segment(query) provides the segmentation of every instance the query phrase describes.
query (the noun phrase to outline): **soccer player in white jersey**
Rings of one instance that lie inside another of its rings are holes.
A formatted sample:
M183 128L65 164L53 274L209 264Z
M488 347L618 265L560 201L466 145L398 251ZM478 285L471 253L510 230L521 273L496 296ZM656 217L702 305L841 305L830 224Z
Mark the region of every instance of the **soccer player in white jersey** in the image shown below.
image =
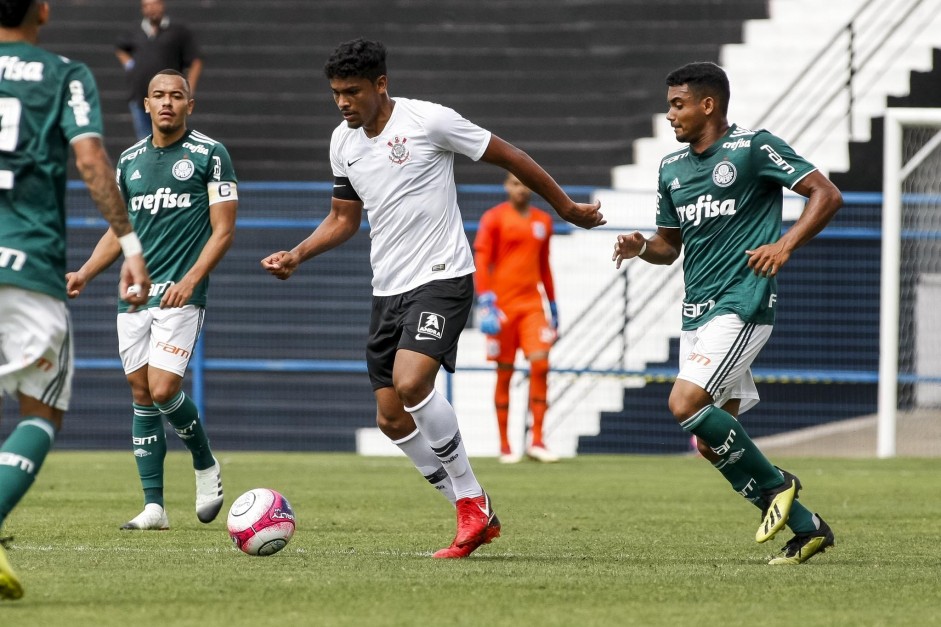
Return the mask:
M0 402L4 393L16 394L22 419L0 446L0 526L32 485L48 453L69 406L73 372L72 343L65 282L66 255L65 192L69 148L74 152L76 165L95 203L116 234L117 254L126 254L121 276L122 295L131 284L148 291L150 282L138 239L131 226L113 178L113 170L102 143L102 118L95 80L86 66L37 47L38 33L49 17L49 3L30 0L0 0L0 147ZM23 587L7 558L4 548L10 538L0 538L0 600L22 598ZM126 296L130 304L143 304L144 295ZM4 624L17 621L4 617Z
M458 339L474 301L473 258L459 211L453 170L455 154L492 163L514 173L527 187L542 195L563 218L586 229L605 223L598 204L574 203L551 177L524 152L439 104L390 96L386 67L386 51L381 43L360 39L340 44L323 68L344 121L332 133L330 153L335 183L329 214L310 236L289 251L276 252L261 261L262 266L279 279L288 279L302 263L341 244L358 232L364 210L370 224L373 306L367 350L368 370L377 403L377 426L407 455L427 480L457 507L457 533L451 545L434 553L436 558L461 558L500 535L500 524L471 467L452 406L433 386L440 366L453 373Z
M727 122L730 85L723 69L712 63L690 63L667 75L668 116L678 141L690 144L664 158L660 165L656 233L648 239L638 232L617 237L613 258L619 268L623 260L638 257L651 264L671 265L682 252L685 287L679 373L669 399L670 410L686 431L696 436L698 449L739 493L762 510L762 521L755 538L765 543L787 524L795 535L770 564L800 564L835 543L828 524L796 500L801 484L795 476L772 465L750 438L736 417L759 401L750 366L771 335L777 303L776 276L794 251L822 231L843 203L840 191L820 172L782 140L765 130L751 131ZM783 186L809 198L800 218L782 235Z
M132 444L144 495L144 510L121 528L131 530L161 530L170 528L164 505L164 461L166 453L164 417L191 453L196 479L196 515L203 524L215 519L224 502L220 466L213 454L196 405L182 390L183 377L203 323L210 275L233 242L238 201L236 176L228 153L222 144L186 126L194 105L187 80L179 71L167 69L152 77L145 106L152 119L152 134L122 152L116 175L132 222L138 232L154 278L146 304L138 310L119 305L117 320L120 356L133 396ZM85 285L112 263L119 252L113 232L107 230L83 267L68 276L69 297L76 297Z

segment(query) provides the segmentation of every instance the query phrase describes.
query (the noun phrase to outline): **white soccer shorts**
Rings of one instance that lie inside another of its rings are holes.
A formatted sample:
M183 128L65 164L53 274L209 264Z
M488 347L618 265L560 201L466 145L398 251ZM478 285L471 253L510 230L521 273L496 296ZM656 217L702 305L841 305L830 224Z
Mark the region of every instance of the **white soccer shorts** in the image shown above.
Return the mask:
M702 388L712 396L715 405L721 407L731 399L741 399L739 414L743 413L758 403L759 395L752 376L750 366L770 337L774 326L745 323L735 314L719 315L697 329L682 332L680 339L680 358L678 379L686 380Z
M51 296L9 285L0 285L0 393L23 394L62 411L68 410L71 395L74 366L70 315L64 302Z
M119 313L117 317L117 326L120 356L125 374L129 374L147 365L183 376L193 352L204 318L204 308L193 305L186 305L182 307L163 309L155 307L128 313Z

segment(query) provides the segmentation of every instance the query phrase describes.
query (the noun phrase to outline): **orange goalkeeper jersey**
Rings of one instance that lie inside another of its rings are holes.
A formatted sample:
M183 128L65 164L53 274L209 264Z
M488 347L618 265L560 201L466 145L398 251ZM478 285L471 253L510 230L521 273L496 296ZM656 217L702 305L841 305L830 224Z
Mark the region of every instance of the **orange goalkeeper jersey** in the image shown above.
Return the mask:
M535 207L530 207L527 215L522 215L507 201L487 210L481 219L475 241L476 289L478 294L493 290L497 297L497 306L504 311L531 308L542 308L542 297L537 286L542 283L548 301L555 301L554 286L549 261L549 241L553 231L552 220L548 213Z

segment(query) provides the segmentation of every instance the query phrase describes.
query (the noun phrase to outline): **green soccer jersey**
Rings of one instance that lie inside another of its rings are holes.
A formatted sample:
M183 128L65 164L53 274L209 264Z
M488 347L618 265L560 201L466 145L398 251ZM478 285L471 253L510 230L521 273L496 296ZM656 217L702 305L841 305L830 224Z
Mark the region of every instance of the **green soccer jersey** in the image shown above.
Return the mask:
M149 137L133 145L122 153L117 166L117 181L126 201L130 220L141 242L152 281L150 297L146 307L158 307L164 291L182 278L195 263L211 235L210 206L218 202L237 200L236 178L229 154L222 144L194 130L188 130L178 141L168 147L156 148ZM205 277L195 289L187 304L206 306L209 278ZM119 312L128 311L127 303L119 301Z
M659 173L657 227L680 228L684 252L683 266L685 286L683 309L683 330L694 330L718 315L735 313L748 323L773 324L777 289L775 278L758 277L747 265L748 257L744 252L778 240L781 235L783 187L791 188L814 170L814 166L799 156L781 139L764 130L752 131L732 125L726 134L701 154L695 154L687 147L662 159Z
M65 300L66 244L65 194L70 142L87 136L102 136L102 120L97 89L93 76L85 65L67 59L25 42L0 43L0 285L13 285Z

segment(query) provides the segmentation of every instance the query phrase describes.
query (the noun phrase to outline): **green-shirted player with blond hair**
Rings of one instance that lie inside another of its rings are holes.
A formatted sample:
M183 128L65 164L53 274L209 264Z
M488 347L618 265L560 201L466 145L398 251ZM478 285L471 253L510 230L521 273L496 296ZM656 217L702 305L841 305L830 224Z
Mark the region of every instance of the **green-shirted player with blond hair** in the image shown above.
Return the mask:
M233 242L238 200L236 175L224 145L186 126L194 105L185 76L174 70L163 70L152 78L145 105L152 119L152 134L121 153L116 175L127 204L127 211L140 237L150 267L153 281L145 307L136 309L119 304L117 324L120 356L133 396L132 445L144 494L144 510L121 528L131 530L168 530L170 521L164 508L163 481L166 450L164 416L192 455L196 478L196 515L202 523L214 521L224 502L220 466L213 455L195 403L182 391L183 378L203 322L210 274ZM76 297L85 285L115 260L119 250L112 230L105 233L81 269L68 275L69 297Z
M769 564L800 564L835 543L830 526L796 500L801 486L797 477L772 465L749 437L736 417L759 401L750 366L771 335L777 303L776 275L794 251L821 231L843 203L841 193L822 173L792 150L784 141L764 130L751 131L728 123L729 83L725 72L713 63L692 63L671 72L667 78L669 110L667 116L678 140L690 145L662 159L659 175L656 234L647 239L639 232L618 236L613 257L619 268L622 260L638 257L652 264L672 265L682 251L685 288L679 371L668 406L683 428L696 437L698 449L739 493L762 510L762 521L755 538L759 543L769 540L786 525L796 534ZM784 186L808 198L800 219L781 235Z
M66 238L65 191L70 146L79 172L99 210L115 231L116 257L123 251L126 259L121 272L121 294L134 285L139 293L149 289L150 283L138 239L129 222L102 139L103 127L96 83L88 67L37 47L39 29L49 20L49 3L30 0L0 0L0 402L3 394L17 395L21 420L0 446L0 526L32 485L54 441L70 402L73 371L71 324L65 301ZM23 588L7 557L5 547L11 546L10 538L0 537L0 600L22 598ZM143 304L143 294L124 296L133 304Z

